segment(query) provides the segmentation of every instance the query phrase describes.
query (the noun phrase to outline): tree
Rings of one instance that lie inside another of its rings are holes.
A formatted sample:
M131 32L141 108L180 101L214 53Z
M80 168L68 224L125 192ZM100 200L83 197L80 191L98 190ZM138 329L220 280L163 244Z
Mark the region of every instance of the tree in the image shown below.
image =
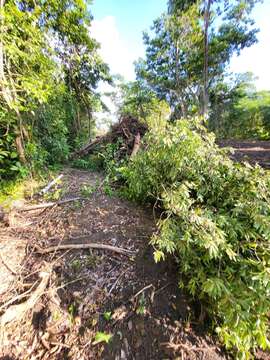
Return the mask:
M248 0L244 2L239 0L224 3L219 0L203 0L199 1L173 0L169 2L169 11L154 22L152 29L154 35L143 34L146 47L146 59L137 62L137 79L145 79L156 92L160 98L165 98L169 101L175 117L184 116L196 112L208 114L208 95L211 88L223 78L233 53L239 54L243 48L251 46L256 40L256 30L253 26L253 22L249 15L256 1Z
M15 134L15 141L20 160L24 163L26 162L24 151L24 140L28 138L27 129L23 122L22 115L23 112L31 111L38 103L45 101L52 89L52 76L54 69L52 60L47 56L49 51L46 41L42 32L38 25L39 15L39 10L25 11L21 3L18 4L14 1L9 1L1 0L0 57L0 76L1 104L2 120L5 116L8 131L12 126Z
M81 117L80 112L88 114L88 125L90 125L91 113L98 99L98 95L95 91L99 80L109 80L109 72L108 67L102 60L97 53L99 45L89 34L89 26L92 18L88 9L88 1L76 0L64 0L60 2L53 0L46 1L38 0L34 1L30 0L17 1L13 0L1 0L0 5L0 89L1 93L0 104L0 133L4 136L11 135L21 162L26 163L25 144L33 132L31 119L37 108L51 100L54 104L53 94L55 88L62 83L66 83L65 91L69 91L71 101L77 109L77 118Z
M250 72L236 77L236 79L218 84L215 88L211 90L210 97L212 105L212 109L209 120L209 126L210 130L214 131L219 138L251 138L268 139L270 136L270 93L266 91L257 92L254 83L254 77Z
M201 45L202 33L197 20L199 15L197 6L191 6L187 11L171 15L164 15L154 21L152 31L156 34L152 39L146 32L144 35L144 41L146 45L146 60L139 60L136 65L137 78L146 80L148 84L156 93L159 98L168 101L175 116L185 116L193 110L193 106L198 104L198 81L196 84L198 56L197 48Z

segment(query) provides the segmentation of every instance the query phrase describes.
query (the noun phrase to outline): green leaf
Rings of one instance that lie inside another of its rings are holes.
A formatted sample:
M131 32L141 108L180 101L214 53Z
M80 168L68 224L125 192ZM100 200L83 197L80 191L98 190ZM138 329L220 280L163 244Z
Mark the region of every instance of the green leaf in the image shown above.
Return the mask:
M114 335L103 332L97 332L94 339L93 345L94 345L104 342L108 344L112 338L113 336Z

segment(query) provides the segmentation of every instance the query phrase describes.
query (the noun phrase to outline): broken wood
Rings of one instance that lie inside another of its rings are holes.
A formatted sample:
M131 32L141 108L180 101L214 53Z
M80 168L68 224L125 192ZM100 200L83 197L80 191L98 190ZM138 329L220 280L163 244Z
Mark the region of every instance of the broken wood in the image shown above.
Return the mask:
M59 181L63 176L63 174L60 174L58 177L50 182L49 183L46 187L41 190L40 193L41 195L47 193L53 186L59 182Z
M133 149L131 154L130 158L132 158L136 155L139 150L141 142L141 137L140 133L137 133L137 135L135 137Z
M55 252L60 250L64 250L77 249L75 250L82 249L93 249L106 250L118 253L123 255L130 256L134 256L135 252L126 249L113 246L104 244L92 243L88 243L90 244L65 244L54 246L49 247L44 249L38 248L38 253L42 254L46 254L51 252Z
M33 292L31 296L24 302L23 303L10 306L0 318L0 327L4 326L8 323L13 321L17 321L21 320L26 313L31 309L33 309L35 305L40 298L43 294L48 284L50 277L52 269L48 265L44 267L44 271L41 271L39 275L41 279L41 280L38 286Z
M117 155L119 158L123 158L127 155L130 156L134 151L133 157L138 150L140 145L140 139L143 137L147 130L147 125L141 121L136 118L129 116L125 116L120 119L120 121L114 124L111 129L108 133L95 139L91 141L80 149L74 152L70 155L70 159L74 159L92 153L100 147L110 143L117 143L121 142L122 146L120 147Z
M35 205L32 205L18 209L18 210L22 212L27 211L37 210L40 209L47 208L64 204L71 202L78 201L86 200L86 198L79 197L75 197L77 198L74 198L62 200L55 202L43 203Z

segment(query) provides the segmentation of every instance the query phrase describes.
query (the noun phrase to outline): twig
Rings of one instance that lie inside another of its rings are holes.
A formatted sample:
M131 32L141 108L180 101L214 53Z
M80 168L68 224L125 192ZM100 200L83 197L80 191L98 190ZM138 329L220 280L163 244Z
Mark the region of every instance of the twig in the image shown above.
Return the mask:
M16 296L12 298L5 303L0 307L0 311L1 311L8 306L16 301L17 301L23 298L31 292L35 285L36 285L37 281L36 282L35 281L33 285L32 283L30 288L31 289L29 289L23 293Z
M124 275L130 268L130 267L128 268L121 273L118 277L114 283L111 287L108 293L110 295L116 286Z
M0 258L3 264L13 275L17 275L17 272L10 267L11 266L7 264L3 257L1 251L0 254Z
M140 295L141 293L150 288L154 286L151 284L148 285L143 288L133 296L133 300L134 299Z
M173 284L175 283L172 282L170 282L168 283L156 291L155 294L156 295L161 292L168 287Z
M180 349L188 352L192 351L196 352L197 351L207 351L216 350L216 348L214 347L204 346L206 347L189 346L185 344L176 344L168 342L164 342L166 343L162 343L159 345L165 346L169 348L171 348L175 351L180 350Z
M45 208L52 207L75 201L79 201L86 200L86 198L78 197L74 198L68 199L57 201L58 202L41 203L42 204L33 205L25 207L18 209L18 210L23 212L25 211L29 211L41 209Z
M66 244L49 247L44 249L38 248L37 252L41 254L45 254L56 251L60 250L77 249L91 249L89 248L95 249L106 250L114 252L128 256L134 256L135 254L136 253L126 249L113 246L104 244L92 243L88 243L90 244Z
M48 266L46 266L45 271L40 272L40 274L41 280L39 285L38 286L29 298L24 302L20 304L13 305L7 309L5 313L0 317L0 327L12 321L20 320L30 308L32 310L36 303L43 294L48 284L52 269Z

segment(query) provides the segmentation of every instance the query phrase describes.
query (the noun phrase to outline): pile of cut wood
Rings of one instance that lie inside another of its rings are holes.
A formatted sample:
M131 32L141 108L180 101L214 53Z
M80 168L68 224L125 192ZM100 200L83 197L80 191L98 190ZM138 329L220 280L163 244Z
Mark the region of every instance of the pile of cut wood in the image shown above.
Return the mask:
M110 131L104 135L100 136L86 144L85 146L71 154L70 158L73 159L84 156L90 154L94 152L99 148L107 144L120 142L119 158L123 158L127 155L132 157L136 154L139 149L141 139L147 131L147 125L135 118L130 116L125 116L120 119L120 121L113 125Z

